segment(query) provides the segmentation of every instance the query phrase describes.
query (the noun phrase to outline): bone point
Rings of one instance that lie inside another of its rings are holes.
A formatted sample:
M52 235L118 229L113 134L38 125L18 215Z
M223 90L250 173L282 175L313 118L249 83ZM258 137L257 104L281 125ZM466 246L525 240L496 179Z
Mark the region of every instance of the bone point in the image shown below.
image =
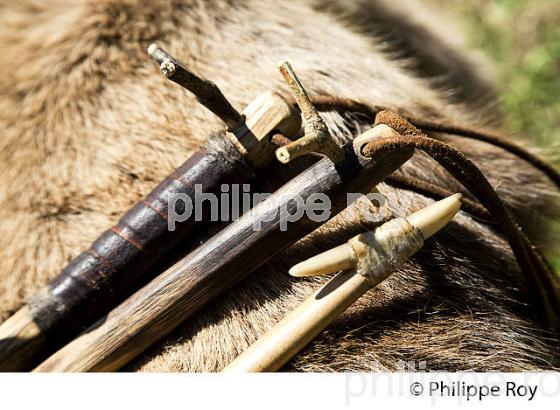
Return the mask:
M434 203L406 217L406 219L411 225L420 230L424 239L427 239L435 234L444 227L452 220L459 210L461 206L463 195L459 193Z
M290 275L295 277L312 276L320 275L353 268L356 266L356 257L352 247L347 243L341 245L322 253L293 266L289 271Z
M349 242L322 253L293 266L289 271L291 276L300 277L321 275L343 270L355 268L357 263L357 259L354 251ZM454 217L460 209L462 198L462 194L455 194L426 207L410 215L406 219L409 223L420 231L424 239L428 239L448 224Z

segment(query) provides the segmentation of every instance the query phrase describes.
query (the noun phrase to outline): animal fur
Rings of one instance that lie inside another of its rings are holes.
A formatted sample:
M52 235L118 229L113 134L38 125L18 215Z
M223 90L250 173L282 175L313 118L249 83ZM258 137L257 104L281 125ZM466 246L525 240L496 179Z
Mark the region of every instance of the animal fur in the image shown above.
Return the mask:
M0 142L0 320L5 319L143 195L191 154L208 134L222 125L189 95L160 76L145 51L148 44L157 41L192 70L215 81L236 107L243 107L262 91L275 90L289 96L275 65L278 60L289 59L312 96L329 95L385 107L398 112L468 124L497 126L493 98L479 99L492 88L481 60L440 32L437 18L423 18L422 5L406 1L409 9L390 6L388 1L364 2L314 1L310 2L270 1L89 0L80 2L27 0L20 2L2 1L0 43L0 122L3 132ZM396 370L406 361L431 370L539 370L559 367L558 335L550 333L532 316L527 296L520 291L521 276L508 245L494 227L461 213L455 222L433 239L409 264L359 300L340 319L286 366L286 370L313 371ZM366 212L352 219L342 215L308 237L203 310L129 366L130 371L218 371L329 278L294 280L286 272L293 263L339 243L373 223ZM490 145L444 135L477 162L525 228L541 246L547 245L547 223L559 198L544 176L521 160ZM462 188L430 160L419 154L401 171L459 192ZM381 185L380 189L388 198L385 214L403 215L431 202L427 197ZM339 140L349 140L372 123L370 118L333 112L322 113ZM423 41L414 41L419 32Z

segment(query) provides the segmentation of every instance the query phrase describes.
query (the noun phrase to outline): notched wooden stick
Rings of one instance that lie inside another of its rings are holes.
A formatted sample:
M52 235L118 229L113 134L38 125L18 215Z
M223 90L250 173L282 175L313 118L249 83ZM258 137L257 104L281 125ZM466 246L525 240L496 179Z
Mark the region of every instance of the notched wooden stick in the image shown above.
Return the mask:
M325 123L311 102L305 90L291 66L288 62L283 62L279 64L279 70L288 84L293 94L305 120L305 135L296 141L276 150L276 157L280 162L285 164L298 157L314 152L322 153L330 159L333 163L338 164L342 163L346 157L344 152L333 139Z

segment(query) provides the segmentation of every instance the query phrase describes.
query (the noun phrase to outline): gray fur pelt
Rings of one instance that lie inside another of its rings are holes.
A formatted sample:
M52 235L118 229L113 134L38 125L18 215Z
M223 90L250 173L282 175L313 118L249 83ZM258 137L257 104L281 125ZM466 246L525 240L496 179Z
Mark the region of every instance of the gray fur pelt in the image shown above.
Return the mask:
M190 155L210 132L220 129L222 124L185 92L160 76L144 50L155 40L195 72L215 81L236 107L242 108L262 91L272 90L290 96L275 63L289 59L311 96L327 95L390 108L400 113L472 125L499 127L488 66L478 55L466 49L452 28L416 2L314 1L150 1L145 0L26 1L2 3L0 39L0 122L3 132L0 144L0 320L8 317L133 204ZM530 314L526 296L520 290L520 272L509 246L495 227L464 213L431 241L411 262L367 294L285 367L290 371L341 371L396 370L404 360L422 364L428 370L534 370L558 368L558 336L547 331ZM295 279L288 276L288 267L302 259L340 243L372 224L366 212L352 219L343 213L211 304L129 366L130 371L218 371L329 278ZM443 135L478 164L539 247L548 245L547 226L559 197L544 175L518 158L488 144ZM431 202L427 197L382 185L378 188L388 199L380 214L402 216ZM418 153L402 172L459 192L463 188L428 158ZM329 111L322 114L339 141L349 140L371 125L371 119Z

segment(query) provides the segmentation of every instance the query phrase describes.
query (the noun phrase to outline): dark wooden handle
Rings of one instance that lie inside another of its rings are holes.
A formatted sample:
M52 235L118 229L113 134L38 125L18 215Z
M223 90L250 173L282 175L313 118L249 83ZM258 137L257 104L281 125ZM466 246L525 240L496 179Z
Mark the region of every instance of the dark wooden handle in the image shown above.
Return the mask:
M33 323L40 331L36 336L36 340L28 340L24 338L4 339L0 341L3 350L0 354L0 370L23 370L31 368L57 348L66 343L172 263L168 255L182 242L186 245L195 223L194 216L177 224L174 231L168 230L168 198L175 194L185 194L194 199L194 188L197 183L204 192L215 192L233 171L237 177L249 177L240 169L221 161L219 157L203 149L198 151L162 182L148 195L124 214L115 226L101 234L90 247L75 258L45 287L35 294L29 302L27 308ZM184 201L178 201L175 210L180 215L184 210Z
M152 269L168 252L176 247L178 243L186 241L195 223L194 216L178 224L173 232L168 229L168 198L175 194L186 194L194 200L194 186L198 183L203 192L215 192L221 183L226 182L226 174L231 170L215 157L202 150L197 152L180 167L163 181L146 197L126 212L115 226L101 234L93 244L68 264L57 277L52 280L47 289L35 295L29 303L33 317L47 338L52 339L57 345L74 336L141 286L149 276L157 274ZM184 210L184 201L177 201L176 213L182 214Z

